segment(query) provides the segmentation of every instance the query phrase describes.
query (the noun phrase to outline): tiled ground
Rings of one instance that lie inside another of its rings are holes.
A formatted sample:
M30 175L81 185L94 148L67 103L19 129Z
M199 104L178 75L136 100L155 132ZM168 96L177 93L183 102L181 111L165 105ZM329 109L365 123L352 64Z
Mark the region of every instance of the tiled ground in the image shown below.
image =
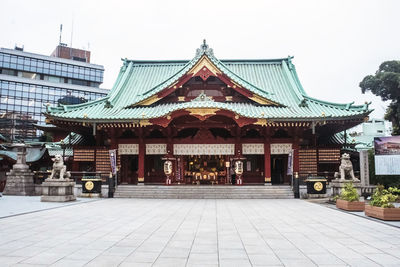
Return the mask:
M400 229L300 200L172 200L106 199L18 216L0 219L0 266L14 265L21 266L49 265L56 266L198 266L206 267L213 266L327 266L400 266Z

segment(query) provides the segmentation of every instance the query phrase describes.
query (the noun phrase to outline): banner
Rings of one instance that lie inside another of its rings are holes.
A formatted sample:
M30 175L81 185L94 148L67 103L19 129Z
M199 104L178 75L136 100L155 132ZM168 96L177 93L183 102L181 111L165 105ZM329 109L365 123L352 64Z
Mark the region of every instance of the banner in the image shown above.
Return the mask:
M400 175L400 136L391 136L387 137L374 137L375 155L375 175Z
M288 156L288 160L287 175L292 175L293 173L293 149L289 152Z
M110 159L111 167L112 174L115 175L117 173L116 164L116 149L112 149L114 150L109 150Z

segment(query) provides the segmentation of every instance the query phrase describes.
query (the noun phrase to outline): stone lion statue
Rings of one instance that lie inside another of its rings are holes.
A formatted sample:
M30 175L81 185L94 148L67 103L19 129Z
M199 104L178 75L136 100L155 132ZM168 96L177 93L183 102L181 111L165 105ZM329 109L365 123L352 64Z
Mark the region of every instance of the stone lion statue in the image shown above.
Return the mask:
M49 179L67 179L71 177L71 175L69 171L66 171L66 167L64 164L63 159L61 155L54 155L56 156L52 159L54 163L53 164L53 168L50 176Z
M354 181L360 181L354 175L353 166L351 161L350 160L350 155L346 153L344 153L341 158L341 164L339 167L340 177L338 172L335 173L335 178L340 178L340 180L345 180L348 178Z

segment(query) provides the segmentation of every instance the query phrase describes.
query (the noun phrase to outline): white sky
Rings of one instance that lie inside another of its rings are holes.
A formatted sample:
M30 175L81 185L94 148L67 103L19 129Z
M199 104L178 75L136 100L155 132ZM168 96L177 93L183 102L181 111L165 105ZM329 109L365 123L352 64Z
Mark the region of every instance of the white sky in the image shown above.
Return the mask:
M303 86L310 96L333 102L362 104L366 101L372 101L372 106L375 110L370 117L382 118L387 104L371 94L362 94L358 85L364 76L374 73L382 61L399 59L400 46L399 21L400 1L379 0L375 1L360 0L328 1L317 0L287 1L282 0L270 1L197 0L137 1L57 1L1 0L0 5L0 47L13 48L15 44L24 45L25 51L50 55L58 43L59 37L59 25L63 24L62 42L71 44L71 29L73 28L72 47L88 49L92 52L92 63L104 65L105 69L103 88L111 88L122 64L120 58L141 59L192 59L204 37L218 59L236 59L281 58L293 54L296 68Z

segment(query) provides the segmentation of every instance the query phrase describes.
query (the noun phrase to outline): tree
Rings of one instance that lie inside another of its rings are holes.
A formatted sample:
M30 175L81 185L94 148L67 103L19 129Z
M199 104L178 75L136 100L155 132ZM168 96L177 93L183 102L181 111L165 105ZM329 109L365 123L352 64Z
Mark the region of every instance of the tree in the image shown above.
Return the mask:
M386 61L381 64L375 75L369 75L364 78L359 85L363 93L370 91L374 94L381 97L383 101L391 100L391 102L387 110L386 109L385 119L391 121L393 129L392 134L395 135L400 135L400 61Z

